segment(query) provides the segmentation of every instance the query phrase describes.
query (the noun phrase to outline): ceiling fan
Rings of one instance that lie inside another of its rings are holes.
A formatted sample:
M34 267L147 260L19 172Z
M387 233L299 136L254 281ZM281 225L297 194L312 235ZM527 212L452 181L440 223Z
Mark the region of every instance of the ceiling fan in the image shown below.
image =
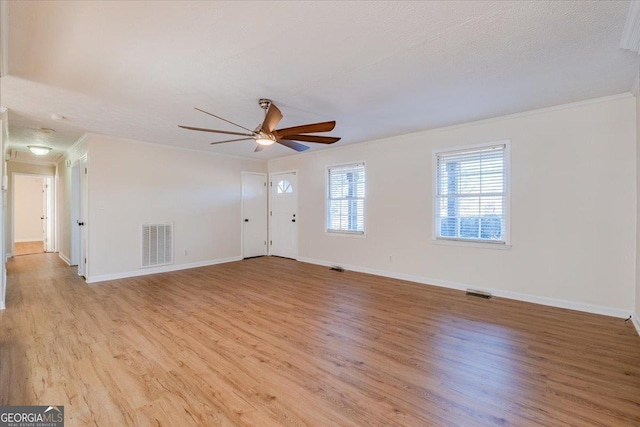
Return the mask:
M253 139L258 144L254 152L262 151L265 147L273 144L278 143L299 152L309 149L310 147L295 141L300 141L325 144L333 144L342 138L313 135L307 135L311 133L328 132L334 129L336 121L321 122L280 129L275 129L277 125L283 117L281 111L268 99L259 99L259 106L265 111L265 120L253 130L247 128L203 110L196 108L195 109L224 121L247 131L249 133L234 132L178 125L184 129L215 133L242 136L242 138L213 142L211 144L217 144L247 140Z

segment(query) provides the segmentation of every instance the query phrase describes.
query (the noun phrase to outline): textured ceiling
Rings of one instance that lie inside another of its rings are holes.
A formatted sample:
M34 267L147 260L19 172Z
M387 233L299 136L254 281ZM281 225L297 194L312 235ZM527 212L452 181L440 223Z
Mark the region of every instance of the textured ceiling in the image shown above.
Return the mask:
M26 145L31 135L28 128L50 127L57 131L50 144L64 150L84 132L101 133L150 142L259 158L271 158L296 153L277 144L260 153L253 153L253 141L209 146L221 137L178 129L177 124L235 130L232 126L193 110L196 106L253 129L264 115L256 102L263 97L272 99L285 115L280 127L336 119L338 124L332 134L344 138L336 146L630 91L639 68L639 55L618 48L629 2L510 2L504 1L452 2L266 2L90 2L7 2L9 30L8 75L1 79L1 103L10 110L10 145ZM61 123L50 120L51 112L67 117Z

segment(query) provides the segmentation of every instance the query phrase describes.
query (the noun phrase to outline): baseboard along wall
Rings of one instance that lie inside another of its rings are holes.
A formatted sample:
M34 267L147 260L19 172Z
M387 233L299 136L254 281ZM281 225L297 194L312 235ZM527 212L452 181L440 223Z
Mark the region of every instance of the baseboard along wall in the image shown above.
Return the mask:
M621 318L628 318L632 311L618 308L546 297L491 288L482 287L472 284L466 284L441 280L374 269L350 265L343 265L339 265L346 270L376 275L401 280L409 281L417 283L459 290L475 289L489 292L494 296L555 307ZM297 259L299 261L328 267L335 266L337 263L302 257ZM634 323L636 327L640 331L638 323ZM633 319L637 322L637 316L632 316Z
M237 261L243 258L239 256L232 257L213 260L209 260L191 263L174 265L169 265L153 268L145 268L138 270L119 273L93 276L89 275L86 279L86 283L97 283L107 281L154 274L181 270L201 267Z

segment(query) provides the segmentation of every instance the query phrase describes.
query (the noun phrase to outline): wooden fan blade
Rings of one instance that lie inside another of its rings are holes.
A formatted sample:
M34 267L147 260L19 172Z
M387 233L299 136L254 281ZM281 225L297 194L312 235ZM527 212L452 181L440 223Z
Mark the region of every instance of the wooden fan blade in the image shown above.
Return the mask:
M253 133L253 130L247 128L235 123L223 118L203 110L196 107L195 108L194 106L195 110L202 112L206 114L214 117L218 119L226 122L241 128L250 132Z
M302 141L309 142L327 144L332 144L342 139L338 137L330 137L311 135L288 135L286 138L290 140Z
M283 117L281 112L274 104L270 104L270 105L261 128L262 131L268 133L272 133L275 128L280 121Z
M307 146L290 140L284 139L280 140L278 140L277 143L281 144L296 151L301 152L309 149L310 147Z
M239 139L234 139L230 140L218 141L210 143L212 145L224 143L240 141L249 140L254 138L241 138Z
M263 150L265 146L258 144L257 145L254 151L255 152L259 152Z
M255 135L252 133L250 134L234 132L217 130L202 128L201 128L186 126L179 125L180 128L199 131L216 133L233 135L244 136L252 137Z
M296 135L306 133L328 132L334 129L336 122L334 121L330 121L326 122L322 122L310 124L303 125L287 128L280 129L275 131L274 134L283 137L291 135Z

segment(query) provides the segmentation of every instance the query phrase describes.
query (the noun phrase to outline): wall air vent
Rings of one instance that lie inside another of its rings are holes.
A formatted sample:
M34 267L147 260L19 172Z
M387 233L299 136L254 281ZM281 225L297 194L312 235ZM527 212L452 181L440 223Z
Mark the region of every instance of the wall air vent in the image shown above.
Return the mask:
M173 225L167 223L163 224L142 224L142 242L141 267L147 267L165 265L173 263Z

